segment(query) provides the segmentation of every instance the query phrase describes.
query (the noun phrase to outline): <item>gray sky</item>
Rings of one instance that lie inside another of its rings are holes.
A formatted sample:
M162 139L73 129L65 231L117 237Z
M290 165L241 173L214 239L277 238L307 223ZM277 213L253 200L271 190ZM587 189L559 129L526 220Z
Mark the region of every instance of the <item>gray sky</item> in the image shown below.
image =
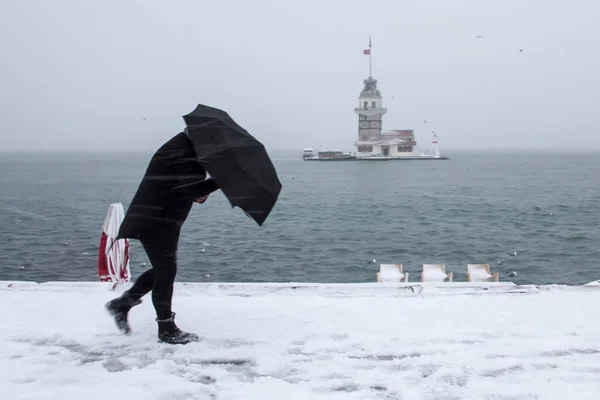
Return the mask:
M104 0L0 1L0 150L153 149L184 128L181 116L193 110L198 102L222 108L269 148L338 147L350 151L357 134L357 118L353 111L368 71L368 56L362 55L371 33L373 41L373 72L389 112L384 117L384 129L414 129L420 146L428 149L433 129L439 134L441 149L506 148L600 148L599 116L600 112L600 55L598 50L600 3L596 0L408 0L305 0L299 1L249 0Z

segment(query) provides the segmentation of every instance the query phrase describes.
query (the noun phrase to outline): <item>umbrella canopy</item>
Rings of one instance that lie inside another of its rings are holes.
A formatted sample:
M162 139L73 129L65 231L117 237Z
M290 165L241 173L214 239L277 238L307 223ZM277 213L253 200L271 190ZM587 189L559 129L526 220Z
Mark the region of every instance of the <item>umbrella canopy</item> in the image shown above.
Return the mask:
M260 225L262 225L275 205L282 187L274 167L263 145L234 121L225 111L199 104L194 111L183 117L187 127L187 134L194 146L197 158L215 181L228 199L233 207L239 207Z

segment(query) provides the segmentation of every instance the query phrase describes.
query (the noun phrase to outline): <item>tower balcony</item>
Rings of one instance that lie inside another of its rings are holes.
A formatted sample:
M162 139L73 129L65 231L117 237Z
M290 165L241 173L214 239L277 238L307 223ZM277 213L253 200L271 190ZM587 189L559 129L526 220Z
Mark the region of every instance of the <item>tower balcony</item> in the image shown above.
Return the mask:
M368 117L378 115L383 115L387 112L387 108L383 107L358 107L354 109L354 111L357 115L363 115Z

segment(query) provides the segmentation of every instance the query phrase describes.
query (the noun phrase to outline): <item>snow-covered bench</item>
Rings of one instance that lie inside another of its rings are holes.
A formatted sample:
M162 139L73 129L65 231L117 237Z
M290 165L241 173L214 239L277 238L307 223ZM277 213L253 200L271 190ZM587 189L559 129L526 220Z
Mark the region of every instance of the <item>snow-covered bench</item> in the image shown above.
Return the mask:
M492 274L490 271L489 264L467 264L467 282L499 282L499 276L498 271Z
M453 281L453 272L446 273L445 268L445 264L423 264L422 267L421 278L421 282L442 282L446 281L451 282Z
M408 282L408 277L409 273L404 273L402 264L380 264L380 271L376 275L377 282Z

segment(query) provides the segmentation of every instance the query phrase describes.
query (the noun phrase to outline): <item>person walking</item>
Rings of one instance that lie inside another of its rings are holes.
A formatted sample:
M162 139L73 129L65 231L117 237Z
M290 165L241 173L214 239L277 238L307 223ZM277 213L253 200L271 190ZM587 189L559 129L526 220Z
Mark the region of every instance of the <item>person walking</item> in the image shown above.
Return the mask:
M146 171L127 211L116 239L136 239L140 241L150 261L152 268L138 277L133 286L119 297L105 304L106 309L114 319L119 330L126 334L132 332L128 320L128 314L132 307L141 304L141 298L151 291L158 325L158 338L160 342L172 344L185 344L198 340L198 335L180 330L174 322L175 314L172 310L172 302L174 283L177 271L177 248L181 229L194 203L204 203L212 192L220 189L213 178L206 179L206 170L197 159L193 144L188 136L187 129L183 132L179 133L161 146L152 157Z

